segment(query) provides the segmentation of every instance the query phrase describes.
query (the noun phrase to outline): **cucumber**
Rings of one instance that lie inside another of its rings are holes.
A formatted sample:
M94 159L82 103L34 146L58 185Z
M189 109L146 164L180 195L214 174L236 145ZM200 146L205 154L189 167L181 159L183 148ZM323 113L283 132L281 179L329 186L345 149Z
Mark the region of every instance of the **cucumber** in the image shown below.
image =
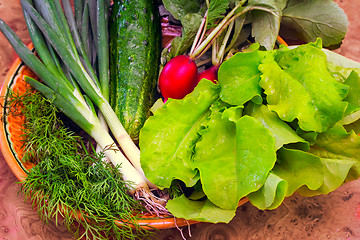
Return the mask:
M161 27L159 14L156 2L151 0L139 0L135 1L125 0L116 0L113 5L109 21L110 81L110 103L121 122L133 140L137 140L139 132L147 118L150 116L150 108L159 96L157 88L157 82L159 71L161 48Z

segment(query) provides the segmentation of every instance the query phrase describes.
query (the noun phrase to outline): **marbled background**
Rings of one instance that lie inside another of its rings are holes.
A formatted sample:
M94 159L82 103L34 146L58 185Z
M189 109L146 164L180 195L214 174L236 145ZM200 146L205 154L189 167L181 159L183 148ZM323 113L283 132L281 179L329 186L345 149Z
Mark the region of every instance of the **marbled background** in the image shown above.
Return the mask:
M187 239L240 240L262 240L313 239L350 240L360 239L360 180L344 185L329 195L306 198L296 195L288 198L278 209L270 211L261 211L247 203L238 209L236 217L228 224L211 224L203 223L190 226L191 237L189 237L189 230L186 226L182 230ZM36 211L32 209L30 204L25 202L22 195L18 194L19 186L15 177L8 167L2 155L0 153L0 240L67 240L73 238L63 227L50 224L44 224L37 215ZM360 61L360 17L359 13L360 5L360 0L337 0L337 2L346 12L350 22L349 30L341 48L335 51L354 60ZM26 43L29 43L29 38L19 5L19 0L0 0L0 17L8 23ZM0 87L7 72L16 55L4 38L0 33ZM158 231L155 239L166 239L171 240L182 239L180 232L176 229Z

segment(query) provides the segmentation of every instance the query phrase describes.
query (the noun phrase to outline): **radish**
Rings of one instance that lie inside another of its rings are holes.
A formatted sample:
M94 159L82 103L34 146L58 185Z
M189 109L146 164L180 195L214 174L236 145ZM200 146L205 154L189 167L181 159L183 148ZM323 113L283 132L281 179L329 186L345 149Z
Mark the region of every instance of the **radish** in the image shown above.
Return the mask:
M193 91L197 83L197 67L195 62L189 56L183 55L178 55L170 60L164 67L159 77L159 87L165 102L168 98L177 99L181 99L189 93Z
M197 79L197 83L201 81L202 79L206 79L212 81L213 83L217 83L218 77L218 70L219 68L216 64L215 66L211 66L211 67L205 70L198 74Z
M208 10L207 10L201 23L192 46L188 55L180 55L176 56L167 62L160 74L159 79L159 89L165 101L169 98L176 99L182 99L189 93L193 91L198 82L203 78L209 79L214 82L217 82L217 74L218 68L223 60L224 55L226 51L226 47L234 25L234 19L252 9L244 9L239 12L235 11L244 4L245 0L241 0L232 10L232 11L225 16L217 26L207 33L207 16ZM199 74L198 75L197 64L194 62L201 57L211 47L214 42L216 46L213 49L213 67L210 68ZM220 47L217 45L217 38L226 28L227 30Z

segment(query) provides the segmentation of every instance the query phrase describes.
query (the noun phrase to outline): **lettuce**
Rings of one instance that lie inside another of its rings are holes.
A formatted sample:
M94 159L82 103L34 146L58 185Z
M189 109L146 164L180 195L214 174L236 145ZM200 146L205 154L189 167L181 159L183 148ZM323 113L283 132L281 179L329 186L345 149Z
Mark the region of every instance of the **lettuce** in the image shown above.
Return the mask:
M184 182L188 186L193 186L197 181L197 171L192 169L190 160L192 156L194 144L199 140L199 135L197 132L201 129L201 124L211 112L210 107L218 97L219 91L219 86L211 83L210 81L201 81L197 88L182 101L170 100L161 108L156 110L154 116L148 119L141 131L139 141L141 152L141 161L142 167L148 179L159 187L164 188L170 187L172 180L178 179Z
M269 130L261 125L257 120L249 116L243 116L235 122L223 117L221 112L213 116L208 123L206 132L202 131L202 139L196 144L193 165L200 173L200 178L204 192L210 201L221 208L226 209L236 209L238 205L239 200L248 194L257 190L263 185L267 177L268 172L273 168L276 158L275 140Z
M265 91L269 109L276 112L283 121L291 122L296 118L299 122L299 126L302 130L307 131L324 132L342 118L347 106L347 102L343 101L347 94L349 89L347 85L337 82L328 70L326 63L326 56L320 49L309 44L287 51L274 51L274 55L269 55L262 63L259 67L262 72L261 80L259 84Z
M251 103L247 104L246 113L253 117L262 123L262 125L270 130L275 139L275 147L278 151L282 146L289 144L297 144L298 148L306 150L309 149L309 143L298 135L290 126L281 120L275 112L270 111L266 105L258 105Z
M354 62L345 62L342 58L321 49L321 40L292 49L286 48L270 51L260 51L257 46L250 52L236 54L222 64L219 70L219 85L203 79L191 94L180 100L170 100L163 105L159 104L154 113L146 122L140 134L141 164L148 179L161 188L171 191L174 185L180 184L182 192L168 201L167 208L175 217L210 222L229 222L234 216L240 199L247 197L253 205L261 209L273 209L279 206L285 198L297 192L305 196L312 196L331 192L346 182L360 177L360 131L360 88L360 70Z
M207 199L198 201L194 201L189 199L183 195L179 197L168 201L167 205L167 209L175 216L179 218L190 219L198 221L215 223L222 222L228 223L235 215L235 210L228 210L222 209L213 204L210 200Z
M221 86L221 91L220 95L222 100L230 104L235 105L242 105L252 99L255 103L262 103L261 92L261 88L258 83L259 83L261 72L257 69L262 60L268 53L263 51L256 50L251 52L245 53L239 53L234 55L233 57L226 61L226 64L221 64L218 74L219 82Z

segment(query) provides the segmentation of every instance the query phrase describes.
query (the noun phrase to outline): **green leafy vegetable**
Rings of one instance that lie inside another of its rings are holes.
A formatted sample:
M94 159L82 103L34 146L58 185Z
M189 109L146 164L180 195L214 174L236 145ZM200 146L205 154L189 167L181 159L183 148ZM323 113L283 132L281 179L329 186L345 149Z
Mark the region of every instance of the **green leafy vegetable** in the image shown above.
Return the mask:
M214 222L228 222L235 211L241 198L247 197L253 205L261 209L273 209L279 206L285 198L297 192L306 196L329 193L337 188L343 183L360 177L360 137L353 132L353 127L359 130L360 119L354 117L351 125L343 126L348 110L358 105L357 91L359 78L357 64L322 50L320 41L290 49L285 47L270 51L261 51L258 44L254 44L248 52L238 53L223 63L219 70L219 81L218 86L206 80L201 81L194 91L181 100L172 100L164 105L160 104L144 128L144 142L140 142L144 154L141 159L147 176L160 182L166 179L164 188L171 187L171 182L181 182L186 186L182 196L178 194L168 202L167 208L175 215L183 218ZM159 154L168 150L178 153L185 153L186 159L163 156ZM195 177L190 180L181 175L190 169ZM149 143L152 138L156 146Z
M226 209L236 209L240 199L248 194L257 190L263 185L268 173L274 165L276 160L275 151L275 141L269 130L262 126L258 121L253 118L245 115L235 122L229 121L229 119L223 118L221 112L212 116L206 126L206 130L202 131L202 139L196 144L193 167L200 171L200 177L204 191L209 200L221 208Z
M175 37L173 41L172 42L170 51L166 58L169 60L178 55L182 54L187 51L186 50L190 48L195 37L201 22L202 17L200 14L196 13L190 13L182 17L183 27L182 31L182 35L180 36ZM164 50L167 51L167 49Z
M191 219L199 221L216 223L220 222L224 222L228 223L235 215L235 210L226 210L219 208L208 200L209 199L199 201L195 201L188 199L183 195L179 197L171 200L167 204L167 208L176 216L187 219Z
M216 26L216 21L223 18L224 15L229 6L230 2L229 0L211 0L208 8L207 23L207 28L209 29L215 26Z
M360 147L359 149L360 141L360 136L356 135L353 131L347 131L344 127L337 123L334 127L323 133L318 135L317 139L316 144L319 148L314 148L311 150L321 157L329 156L333 159L355 160L356 162L351 171L352 176L348 176L352 179L357 179L360 175L359 155Z
M259 84L265 91L269 109L276 112L283 121L291 122L296 118L298 119L300 128L306 131L324 132L342 118L347 106L346 102L342 101L347 95L349 87L336 81L329 72L327 68L325 54L319 49L308 44L289 51L278 51L275 55L275 59L269 54L259 68L262 73L261 80Z
M275 147L278 151L278 149L287 144L293 144L298 143L297 147L305 150L309 150L309 143L303 139L288 125L279 118L277 114L269 110L269 108L265 105L257 105L252 103L248 103L246 110L246 114L250 115L259 121L262 125L270 130L275 139Z
M261 9L252 11L251 13L252 29L252 35L255 39L255 41L259 43L263 46L268 50L272 50L274 48L277 37L280 29L280 25L282 14L282 7L286 4L286 0L277 1L273 0L250 0L248 4L252 6L259 6L264 7L264 10Z
M206 7L202 6L201 0L185 4L183 1L175 0L166 0L163 5L180 21L184 28L181 36L175 38L176 40L171 43L171 50L169 53L167 48L163 53L167 60L168 60L180 54L185 54L190 47L186 42L193 41L195 45L191 46L190 55L197 56L202 54L204 49L206 50L215 42L224 37L221 33L227 29L233 34L230 43L227 47L225 52L229 53L248 41L254 40L267 50L274 49L278 36L281 35L288 39L302 40L306 42L314 41L318 38L322 38L325 46L334 48L339 47L347 31L348 23L347 17L343 10L333 0L307 0L303 1L295 0L280 0L282 1L268 0L232 1L220 0L206 1ZM198 15L200 21L196 22L192 21L194 17L189 18L189 15ZM203 30L199 36L194 39L196 29ZM199 40L205 39L202 44L198 44ZM200 49L194 52L194 47ZM235 21L235 27L231 26ZM248 32L251 31L251 38ZM200 24L205 21L204 25ZM213 49L217 49L216 45Z
M261 72L257 69L262 60L268 53L263 51L256 50L247 53L239 53L234 55L233 57L226 61L226 64L221 64L218 74L219 82L221 86L221 91L220 95L222 100L230 104L235 105L242 105L248 101L252 100L257 103L262 103L261 89L258 83L260 80L260 74Z
M286 27L295 30L297 34L293 37L302 39L307 42L313 42L318 38L322 38L324 46L329 46L339 44L344 37L347 31L348 23L347 17L342 9L338 6L336 2L331 0L306 0L302 1L296 0L288 0L287 6L283 11L282 24ZM291 34L286 36L291 37Z
M20 96L10 93L9 98L11 106L22 106L21 112L25 118L23 139L24 143L24 152L23 161L37 163L27 174L26 179L22 182L21 191L26 197L36 203L39 216L46 222L54 220L56 224L64 224L77 238L106 239L113 237L119 239L123 238L134 239L138 236L147 236L151 233L137 226L137 233L133 232L133 224L136 228L136 211L140 212L144 210L143 206L126 193L128 189L127 184L123 179L116 167L103 161L104 153L97 154L91 146L90 138L82 132L83 138L68 128L74 126L68 119L64 117L52 103L38 92L30 91ZM123 219L129 223L120 228L115 224L115 219ZM64 219L59 218L61 215Z
M346 110L345 115L346 115L344 120L343 121L344 124L348 124L359 118L359 116L358 112L360 109L360 78L359 74L355 71L352 71L349 76L345 81L344 84L350 86L349 92L344 100L348 102L349 103Z
M290 196L300 187L304 185L308 188L314 190L320 188L323 183L323 174L322 163L319 157L309 153L295 149L287 149L283 148L278 151L278 158L279 164L276 165L272 172L288 182L288 188L287 186L286 196Z
M201 0L190 1L184 0L163 0L164 7L173 15L176 19L181 20L185 15L199 12L201 5L203 1Z
M265 183L262 187L262 188L257 191L253 193L250 193L247 197L253 205L259 208L260 209L274 209L278 207L282 202L284 199L286 195L287 186L287 182L283 179L271 172L270 171L268 178L267 178Z
M195 37L201 22L202 17L201 10L201 5L203 1L198 0L194 1L174 0L164 0L163 3L165 8L177 19L181 21L182 25L182 32L181 36L178 36L173 39L170 50L168 49L164 49L163 54L167 61L176 56L184 53L188 49L190 48Z
M184 101L168 100L164 107L157 110L154 115L147 120L140 133L140 138L141 159L142 167L147 174L147 178L152 182L161 188L168 188L173 179L179 179L185 182L189 186L194 185L197 180L195 170L191 168L190 162L194 143L198 141L199 137L197 131L201 128L201 124L206 118L210 112L209 108L218 97L219 87L209 81L201 81L196 90L190 94ZM196 104L196 108L192 107Z

